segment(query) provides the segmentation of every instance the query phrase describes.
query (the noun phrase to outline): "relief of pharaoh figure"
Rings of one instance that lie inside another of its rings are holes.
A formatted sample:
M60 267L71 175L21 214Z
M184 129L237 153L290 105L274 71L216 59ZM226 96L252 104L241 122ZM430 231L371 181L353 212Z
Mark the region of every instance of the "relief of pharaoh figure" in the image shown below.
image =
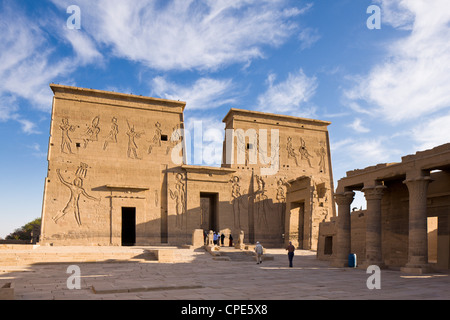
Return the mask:
M80 215L79 202L81 195L85 196L85 197L90 200L98 201L102 200L91 196L87 193L83 187L83 179L79 176L76 177L72 183L65 181L61 175L59 168L56 172L62 184L69 188L70 192L71 192L70 199L65 208L54 217L52 218L56 224L60 218L64 217L68 213L73 213L75 217L77 224L81 227L81 219Z
M185 188L183 180L183 176L180 172L176 176L177 181L175 185L175 191L169 190L170 195L173 200L175 200L176 204L176 227L180 229L182 228L182 221L186 206L185 201Z
M71 145L72 141L69 135L69 132L71 132L75 131L76 127L69 124L69 120L67 118L63 118L62 121L62 125L60 125L60 129L62 130L61 152L66 153L65 149L67 149L68 153L72 154Z

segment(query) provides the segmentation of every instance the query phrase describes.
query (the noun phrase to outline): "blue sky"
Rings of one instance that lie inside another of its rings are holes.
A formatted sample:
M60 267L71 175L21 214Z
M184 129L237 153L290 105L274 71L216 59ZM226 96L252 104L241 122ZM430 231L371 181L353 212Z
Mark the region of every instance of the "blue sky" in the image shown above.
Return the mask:
M400 162L401 156L449 142L450 124L450 2L446 0L322 0L153 0L128 1L46 0L40 1L0 0L0 147L1 152L0 217L0 238L41 214L44 181L47 168L46 154L48 142L52 96L49 84L53 83L187 101L185 116L188 128L192 128L195 121L202 121L206 145L215 146L220 152L211 158L206 158L203 164L214 164L220 156L222 141L222 119L231 107L306 117L331 121L330 132L334 180L342 179L346 171L386 162ZM371 15L366 10L371 5L377 5L381 10L381 29L369 30L366 22ZM72 5L80 7L81 29L69 29L67 8Z

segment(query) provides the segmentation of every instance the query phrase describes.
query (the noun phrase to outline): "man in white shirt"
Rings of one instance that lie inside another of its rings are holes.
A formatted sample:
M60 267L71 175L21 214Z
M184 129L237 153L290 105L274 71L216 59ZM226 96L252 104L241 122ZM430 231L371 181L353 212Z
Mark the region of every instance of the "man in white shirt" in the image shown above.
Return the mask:
M263 248L261 244L258 241L255 247L256 256L257 260L257 264L263 263L262 262Z

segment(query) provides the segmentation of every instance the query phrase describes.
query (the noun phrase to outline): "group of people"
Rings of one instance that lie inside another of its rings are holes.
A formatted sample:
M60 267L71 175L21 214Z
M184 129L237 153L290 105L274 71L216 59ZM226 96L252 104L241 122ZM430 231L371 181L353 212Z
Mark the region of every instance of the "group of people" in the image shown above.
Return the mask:
M226 237L224 233L219 234L218 232L213 232L213 241L214 245L220 246L224 246L225 239ZM209 240L209 235L205 230L204 233L204 238L205 244L208 244ZM230 247L233 246L233 238L231 234L229 234L229 245Z
M262 262L262 258L264 250L262 246L258 240L255 247L256 258L257 260L257 264L261 264ZM295 248L291 241L290 241L288 247L287 245L286 249L288 252L289 267L293 267L293 260L295 249Z
M225 246L225 240L226 236L223 232L221 233L213 231L212 234L213 240L213 244L219 246ZM255 248L257 264L261 264L264 251L263 247L259 241L257 241ZM288 247L287 245L286 249L288 253L289 267L293 267L293 262L295 247L290 240ZM209 242L209 238L211 233L204 232L204 239L206 246ZM232 247L233 245L233 238L231 234L229 234L229 246Z

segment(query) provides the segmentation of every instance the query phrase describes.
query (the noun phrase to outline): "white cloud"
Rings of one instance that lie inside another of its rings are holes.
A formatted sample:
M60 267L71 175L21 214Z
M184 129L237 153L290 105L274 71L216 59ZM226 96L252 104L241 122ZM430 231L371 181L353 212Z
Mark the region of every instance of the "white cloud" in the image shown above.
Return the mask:
M47 154L46 152L41 150L41 146L37 143L32 143L34 144L28 145L28 147L31 151L33 156L37 158L44 158L48 155Z
M423 150L430 149L443 144L450 143L450 112L445 115L440 115L433 118L429 119L418 125L412 129L412 137L416 144L416 150Z
M81 9L82 27L98 43L110 48L115 56L141 62L149 67L160 70L215 70L234 63L245 63L264 56L263 46L279 46L295 31L296 25L292 18L307 12L311 4L302 9L287 6L288 0L206 0L202 1L188 0L156 1L145 0L135 1L132 6L127 1L115 0L87 1L82 0L77 2ZM72 1L53 1L55 4L65 9Z
M169 81L162 77L157 77L152 80L152 93L160 97L167 99L185 101L187 104L186 109L188 110L213 109L234 102L232 90L234 86L230 79L222 80L218 80L210 78L201 78L191 85L187 86L183 86Z
M356 168L363 168L381 163L397 161L401 158L398 158L403 154L402 151L392 146L392 145L387 137L379 137L375 138L346 138L342 140L334 142L333 140L331 143L331 149L333 161L333 166L336 167L336 171L341 171L352 170Z
M298 72L290 73L285 81L275 84L275 75L272 74L267 77L268 87L267 91L262 94L258 97L258 109L265 112L290 114L296 116L310 117L315 115L316 108L306 104L315 93L318 86L318 83L316 77L307 77L301 68Z
M48 85L56 77L69 71L72 67L70 59L56 59L52 56L53 51L39 26L25 16L15 7L5 7L3 11L0 15L2 33L0 33L0 61L2 61L0 68L0 77L2 80L0 83L0 101L5 101L5 99L16 102L18 97L27 99L31 105L41 110L49 111L51 107L52 96L51 91ZM17 105L2 105L3 114L7 113L12 114L18 111ZM25 128L30 128L28 123Z
M362 125L362 120L358 118L356 118L352 123L347 126L351 128L354 130L359 133L366 133L370 132L370 129Z
M37 127L36 124L28 120L21 118L17 118L16 121L18 121L22 126L22 131L27 134L39 134L42 132L40 132L35 128Z
M302 42L301 47L302 50L311 48L315 42L316 43L319 39L320 41L321 36L318 31L317 29L308 28L304 28L300 33L298 37L301 42Z
M408 8L408 1L400 0L376 0L377 3L381 5L382 9L382 18L383 24L388 24L396 28L410 30L414 21L414 14Z
M72 30L66 28L62 28L63 32L62 36L71 44L73 49L76 54L76 64L86 65L94 62L98 62L102 60L103 56L97 49L95 44L91 38L85 33L81 31L76 29Z
M407 36L395 41L388 47L386 59L374 66L368 75L357 78L358 84L346 92L346 97L353 101L361 100L372 106L374 112L391 122L395 123L400 121L416 119L440 110L450 107L450 73L448 69L450 65L450 14L450 8L448 0L437 0L433 1L421 0L405 0L398 2L383 0L381 3L386 14L384 21L397 28L410 28L411 32Z

